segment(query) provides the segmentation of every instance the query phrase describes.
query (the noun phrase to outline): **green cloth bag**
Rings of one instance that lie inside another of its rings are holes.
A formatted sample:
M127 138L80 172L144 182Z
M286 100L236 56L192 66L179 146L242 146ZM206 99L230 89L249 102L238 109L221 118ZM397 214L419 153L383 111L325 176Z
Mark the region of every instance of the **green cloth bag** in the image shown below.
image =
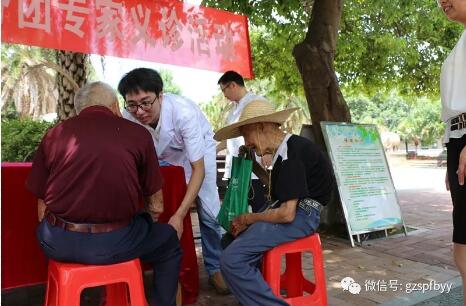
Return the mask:
M231 175L230 179L221 208L217 217L219 223L226 231L230 232L230 222L236 217L244 213L248 212L248 193L250 184L253 161L242 157L233 157L232 162Z

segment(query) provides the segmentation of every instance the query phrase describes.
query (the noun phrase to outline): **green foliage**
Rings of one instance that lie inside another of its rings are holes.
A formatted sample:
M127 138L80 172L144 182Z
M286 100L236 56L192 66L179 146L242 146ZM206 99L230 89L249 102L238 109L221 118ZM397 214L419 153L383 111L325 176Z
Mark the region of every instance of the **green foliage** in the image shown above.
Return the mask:
M173 94L182 95L182 91L180 87L174 82L172 73L170 71L166 70L160 70L159 72L162 78L164 87L164 92L173 93Z
M2 120L1 127L1 149L2 161L11 161L9 162L17 161L21 162L28 161L32 161L35 152L43 136L49 128L53 126L53 123L27 120L10 119L12 120Z
M394 89L399 90L402 95L426 95L438 98L439 82L439 70L444 59L459 38L462 27L449 21L438 8L436 2L431 0L412 1L400 0L387 1L383 0L345 0L336 53L335 66L342 87L346 92L361 93L371 96L378 92L388 93ZM267 78L272 80L277 90L298 95L302 95L302 82L292 54L293 47L305 38L313 2L309 0L285 0L264 1L242 0L237 1L225 0L204 0L203 4L209 6L247 15L251 26L251 41L255 74L258 79Z
M400 123L398 129L403 139L411 140L413 141L420 140L422 146L426 146L431 145L439 139L443 133L444 129L444 125L440 117L440 111L441 107L439 101L432 101L424 98L419 100L418 100L415 107L411 108L407 115Z
M310 1L294 0L257 1L249 0L236 1L222 0L203 0L203 5L214 7L247 15L251 26L250 30L252 53L255 76L259 79L268 79L272 81L278 91L296 94L303 93L301 78L291 52L294 45L302 40L306 33L309 16Z
M397 131L399 124L409 111L411 100L401 97L397 92L392 92L389 94L377 94L370 98L364 95L352 96L347 97L346 100L351 112L352 121L356 123L369 123L378 125L382 130Z
M444 126L440 118L440 102L425 97L421 98L411 99L404 98L395 92L386 95L378 94L371 98L365 96L351 97L346 99L354 122L358 123L375 124L383 131L390 131L398 133L402 139L409 141L415 141L420 140L423 145L430 145L436 142L441 136L444 130Z
M212 98L210 102L199 104L202 111L206 116L208 120L211 124L214 131L218 130L226 125L227 115L232 106L231 102L227 101L222 94L218 94L218 95Z
M1 43L1 62L8 65L10 74L17 77L19 72L19 68L23 63L25 59L36 61L41 60L54 61L55 57L54 50L50 49L37 47L20 45L15 44Z
M302 80L294 59L291 53L292 47L290 44L293 35L289 35L280 30L274 34L269 33L265 30L252 29L251 34L251 43L253 58L254 71L257 79L268 79L273 85L272 91L290 93L304 97L304 93ZM280 35L281 37L274 37L271 35ZM300 38L305 36L300 34Z
M392 1L374 0L350 0L344 2L344 6L337 52L335 68L338 72L343 89L363 92L369 95L382 92L387 93L394 89L399 90L402 95L422 95L438 97L440 68L443 61L456 42L462 31L460 26L447 20L435 2L428 0L416 1L396 0Z
M1 115L2 119L19 119L19 113L18 113L14 104L15 103L8 103L2 110Z

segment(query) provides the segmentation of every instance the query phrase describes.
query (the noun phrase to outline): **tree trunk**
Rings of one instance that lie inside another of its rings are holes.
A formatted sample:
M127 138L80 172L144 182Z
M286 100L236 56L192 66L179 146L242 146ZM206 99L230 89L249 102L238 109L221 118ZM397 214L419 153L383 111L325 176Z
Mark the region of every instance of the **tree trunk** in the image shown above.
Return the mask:
M315 142L324 150L326 150L320 125L320 121L351 122L350 114L339 87L334 67L334 60L338 36L339 25L343 6L343 0L315 0L305 39L294 47L293 54L302 78L306 97L310 111ZM339 230L345 223L344 217L336 188L335 188L333 200L328 204L321 217L321 224L332 230Z
M57 63L61 69L68 73L79 87L81 87L87 82L87 67L88 55L86 54L64 51L60 50L56 52L57 58ZM77 89L62 73L57 73L58 100L57 103L57 115L60 122L76 115L76 112L74 108L74 95Z

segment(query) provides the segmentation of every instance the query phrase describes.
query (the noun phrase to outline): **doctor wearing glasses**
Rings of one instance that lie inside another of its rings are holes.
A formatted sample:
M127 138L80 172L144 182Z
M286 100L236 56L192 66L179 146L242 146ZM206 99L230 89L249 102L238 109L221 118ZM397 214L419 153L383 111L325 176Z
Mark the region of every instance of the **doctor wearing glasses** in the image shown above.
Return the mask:
M202 235L202 249L205 267L209 275L209 282L219 294L227 294L229 291L221 275L219 259L221 252L221 230L216 218L219 211L220 202L216 184L216 146L211 125L195 103L183 97L163 92L163 82L158 72L154 70L145 68L138 68L126 74L121 80L118 86L118 90L125 100L125 109L123 113L123 117L137 123L144 125L151 133L159 160L184 168L187 182L187 191L178 210L171 218L169 222L176 230L180 238L183 230L183 219L190 209L191 204L197 202L201 237Z

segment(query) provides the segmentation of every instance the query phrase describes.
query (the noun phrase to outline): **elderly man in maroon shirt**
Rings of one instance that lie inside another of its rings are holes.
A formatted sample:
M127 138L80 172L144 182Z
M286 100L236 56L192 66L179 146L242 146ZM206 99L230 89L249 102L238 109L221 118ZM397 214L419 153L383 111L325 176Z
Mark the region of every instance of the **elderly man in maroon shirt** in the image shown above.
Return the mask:
M100 81L83 86L77 93L75 99L75 107L79 115L56 126L47 132L37 150L31 172L27 182L27 187L38 199L38 208L40 223L37 232L37 237L46 255L58 261L91 264L110 264L130 260L138 257L154 265L154 299L158 305L175 306L175 301L180 263L182 254L176 232L170 225L156 223L158 215L163 211L162 182L160 171L151 136L144 127L121 118L116 95L111 87ZM145 201L147 213L139 213L139 201L143 197Z

